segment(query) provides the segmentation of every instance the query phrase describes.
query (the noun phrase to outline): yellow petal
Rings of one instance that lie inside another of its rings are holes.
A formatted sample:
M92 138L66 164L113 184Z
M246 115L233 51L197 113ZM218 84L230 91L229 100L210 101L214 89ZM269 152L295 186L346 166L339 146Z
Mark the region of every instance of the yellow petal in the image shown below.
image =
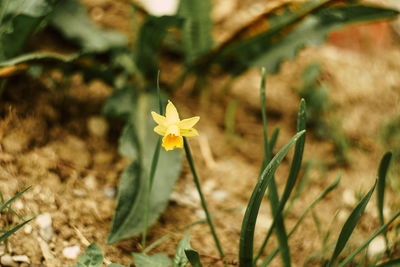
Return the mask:
M181 129L180 132L181 136L191 137L196 136L198 136L199 135L197 130L193 128L189 129Z
M167 120L166 117L163 116L153 111L152 110L151 114L153 118L153 119L157 124L161 125L165 125L167 124Z
M170 127L166 128L166 132L165 135L169 135L180 136L180 130L178 126L176 125L171 125L173 126L168 126Z
M178 125L181 129L189 129L191 128L199 121L200 117L198 116L194 117L186 119L185 119L179 122Z
M156 133L162 136L165 136L166 132L166 127L162 125L159 125L155 127L154 130Z
M178 148L182 148L183 146L183 139L181 136L177 136L170 134L171 135L167 135L161 140L163 141L162 145L166 150L167 151L172 150L176 147Z
M168 100L168 103L166 109L166 119L168 124L171 124L176 123L180 121L178 112L177 111L177 110L171 101Z

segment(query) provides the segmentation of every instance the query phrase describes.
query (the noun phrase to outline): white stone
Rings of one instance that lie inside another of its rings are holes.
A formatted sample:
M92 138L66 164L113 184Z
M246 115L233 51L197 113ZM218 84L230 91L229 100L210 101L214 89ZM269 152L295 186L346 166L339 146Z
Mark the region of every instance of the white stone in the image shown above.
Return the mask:
M36 218L36 221L37 225L41 228L51 227L52 225L52 219L50 213L44 213L40 215Z
M62 252L63 256L68 259L76 259L78 256L80 252L80 247L76 245L74 246L72 246L64 248Z
M222 190L216 190L212 192L211 196L214 200L222 202L220 201L222 201L226 200L228 197L228 193L226 191Z
M24 262L30 264L30 258L29 260L28 256L24 255L15 255L17 256L12 256L12 259L16 262Z
M24 226L24 230L25 234L31 234L32 233L32 229L33 229L31 225L27 224L28 225Z
M84 178L84 182L85 186L89 189L93 189L92 190L96 189L97 185L96 177L92 174L90 174Z
M385 251L385 247L386 247L384 238L381 234L380 236L378 236L373 240L371 242L368 247L368 256L371 258L377 256Z
M14 262L11 256L12 255L6 254L1 257L0 262L2 266L12 267L16 267L19 265L15 262Z
M355 206L355 205L357 201L354 194L354 191L350 189L345 189L342 196L343 201L345 205L351 207Z
M103 117L95 116L91 117L90 117L87 122L87 127L91 135L99 137L103 137L107 135L108 129L109 128L108 123Z
M145 8L149 13L156 16L169 15L175 15L177 11L179 2L178 0L139 0L139 1Z
M117 193L117 189L113 186L108 186L103 189L104 196L108 199L113 199L115 198Z

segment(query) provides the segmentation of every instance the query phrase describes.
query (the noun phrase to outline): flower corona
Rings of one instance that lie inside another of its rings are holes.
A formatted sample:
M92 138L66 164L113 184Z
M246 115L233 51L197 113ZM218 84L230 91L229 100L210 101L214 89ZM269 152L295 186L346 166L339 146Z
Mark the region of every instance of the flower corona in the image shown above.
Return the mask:
M180 120L178 112L176 108L170 100L168 102L166 109L166 114L163 116L153 111L152 110L151 114L154 120L158 125L154 129L155 132L163 137L162 141L162 145L166 151L172 150L176 147L181 149L183 146L183 136L188 137L197 136L198 134L197 130L192 127L199 121L200 117L198 116L182 120Z

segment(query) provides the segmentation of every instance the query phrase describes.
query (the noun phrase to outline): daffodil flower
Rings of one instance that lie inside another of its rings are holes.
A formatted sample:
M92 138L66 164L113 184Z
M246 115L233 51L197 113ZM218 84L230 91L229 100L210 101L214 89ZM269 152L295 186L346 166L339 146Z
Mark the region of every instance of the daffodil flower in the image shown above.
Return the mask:
M162 140L162 145L166 151L172 150L176 147L181 149L183 146L183 136L188 137L197 136L198 134L197 130L192 127L199 121L200 117L198 116L182 120L180 120L177 110L171 101L168 101L166 109L166 116L163 116L153 111L152 110L151 114L154 120L158 125L153 129L158 135L164 136Z

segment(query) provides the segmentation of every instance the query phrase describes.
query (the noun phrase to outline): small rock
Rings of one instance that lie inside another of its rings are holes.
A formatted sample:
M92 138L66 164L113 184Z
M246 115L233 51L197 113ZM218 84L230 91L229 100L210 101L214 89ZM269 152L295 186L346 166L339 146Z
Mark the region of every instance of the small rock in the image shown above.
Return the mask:
M22 132L11 132L11 133L4 137L2 143L5 150L6 151L10 153L17 153L21 152L26 149L29 145L30 141L30 137L26 134Z
M88 189L89 189L93 190L97 188L97 184L96 177L94 175L90 174L84 178L84 183L87 188Z
M339 211L337 216L339 221L341 222L345 222L347 219L349 215L349 212L346 210L341 210Z
M47 242L51 240L53 235L52 221L51 216L49 213L45 213L40 215L36 218L36 222L40 229L39 233L42 238Z
M87 122L87 127L89 131L90 134L97 137L105 137L108 131L108 122L102 117L96 116L92 116L94 117L90 117Z
M384 238L383 236L379 236L372 240L368 247L368 254L370 258L372 258L384 252L386 247Z
M346 206L353 207L356 203L357 201L354 194L353 190L349 189L345 189L342 196L343 201Z
M114 186L108 186L103 189L104 196L109 199L114 199L116 196L117 192L117 188Z
M228 198L228 193L226 191L222 190L216 190L212 192L211 196L214 200L219 201L223 201Z
M73 189L73 191L72 191L75 196L80 197L85 197L87 195L85 191L81 189Z
M18 264L12 259L11 255L7 254L1 257L0 262L2 266L13 267L18 267Z
M12 256L12 259L16 262L22 262L20 263L24 262L29 264L30 262L30 258L29 260L28 256L24 255L15 255L17 256Z
M196 209L195 211L195 215L200 219L204 219L206 218L206 214L205 214L204 210L200 209Z
M80 247L78 246L70 246L72 247L68 247L64 248L62 252L64 257L68 259L76 259L78 256L80 252Z
M32 233L32 229L33 229L31 225L27 224L28 225L24 226L24 230L25 234L31 234Z
M21 199L17 199L14 203L14 208L17 210L22 210L24 207L24 205Z

